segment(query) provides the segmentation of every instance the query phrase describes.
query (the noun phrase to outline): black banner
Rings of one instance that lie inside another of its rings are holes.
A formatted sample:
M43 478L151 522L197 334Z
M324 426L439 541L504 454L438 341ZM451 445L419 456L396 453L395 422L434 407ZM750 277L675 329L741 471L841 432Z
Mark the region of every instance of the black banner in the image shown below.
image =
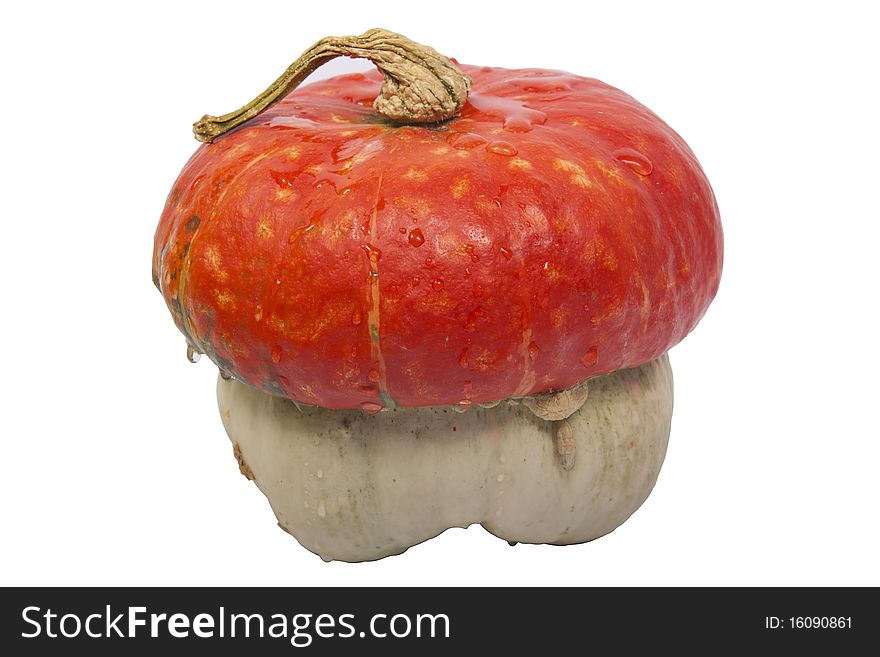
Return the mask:
M90 655L117 655L131 647L145 647L168 655L215 649L229 642L231 647L256 648L260 654L342 654L356 650L380 650L387 654L440 653L483 645L515 654L559 648L590 651L607 646L628 653L654 645L659 650L738 648L810 648L835 650L871 646L877 641L880 609L873 589L638 589L568 588L453 589L397 588L369 589L307 588L289 589L23 588L2 590L0 646L17 654L36 649L42 655L83 648Z

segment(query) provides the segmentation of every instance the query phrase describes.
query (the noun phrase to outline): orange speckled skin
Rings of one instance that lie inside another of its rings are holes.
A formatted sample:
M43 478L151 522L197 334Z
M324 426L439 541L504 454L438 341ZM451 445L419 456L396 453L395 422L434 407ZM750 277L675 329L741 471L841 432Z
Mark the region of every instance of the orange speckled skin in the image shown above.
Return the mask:
M169 196L155 238L153 275L181 331L195 347L239 379L268 392L331 408L433 405L491 401L572 386L583 379L654 360L678 342L697 324L716 292L722 267L722 230L712 190L692 151L670 127L628 95L601 82L558 71L463 67L475 83L461 116L438 126L397 126L381 121L370 107L381 82L379 73L345 75L300 88L270 110L213 143L200 146L181 173Z

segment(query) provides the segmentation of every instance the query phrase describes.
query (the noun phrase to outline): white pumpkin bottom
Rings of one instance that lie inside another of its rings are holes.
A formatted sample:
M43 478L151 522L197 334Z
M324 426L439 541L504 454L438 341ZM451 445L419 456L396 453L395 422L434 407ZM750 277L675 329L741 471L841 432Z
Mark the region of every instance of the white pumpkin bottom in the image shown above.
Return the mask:
M643 503L654 486L666 452L673 408L673 380L667 355L650 363L589 380L587 401L566 420L549 421L539 418L527 406L512 399L487 409L476 404L463 414L448 406L388 410L372 416L358 410L298 409L291 401L264 393L237 381L218 379L219 411L242 470L268 498L282 528L324 560L367 561L398 554L453 527L465 527L478 522L491 533L510 542L572 544L593 540L616 529Z

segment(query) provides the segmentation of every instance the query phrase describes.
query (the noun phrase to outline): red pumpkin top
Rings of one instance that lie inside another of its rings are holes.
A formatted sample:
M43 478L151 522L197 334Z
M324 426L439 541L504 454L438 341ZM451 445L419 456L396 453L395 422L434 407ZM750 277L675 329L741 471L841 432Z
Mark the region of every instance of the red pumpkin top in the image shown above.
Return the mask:
M698 322L718 289L722 260L722 233L714 195L692 151L670 127L628 95L599 81L557 71L462 66L474 83L461 115L437 126L399 126L380 119L370 107L382 81L379 73L344 75L303 87L241 128L199 148L182 171L169 196L155 238L154 277L182 333L223 369L253 386L306 403L332 408L469 404L565 388L591 377L654 360L682 339Z

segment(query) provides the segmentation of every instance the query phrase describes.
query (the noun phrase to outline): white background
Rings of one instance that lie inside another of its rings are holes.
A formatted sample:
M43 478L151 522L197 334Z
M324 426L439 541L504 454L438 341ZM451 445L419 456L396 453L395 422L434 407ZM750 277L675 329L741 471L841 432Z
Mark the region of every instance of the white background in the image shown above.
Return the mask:
M880 584L878 381L877 376L880 143L878 139L877 20L868 3L759 3L577 2L333 2L147 3L134 10L123 3L7 3L0 29L2 75L2 256L2 443L0 575L1 584L512 585L841 585ZM150 277L152 238L166 194L196 144L189 125L204 113L223 113L251 98L313 41L330 34L357 34L373 26L388 27L470 64L568 69L619 86L650 107L682 134L702 161L721 206L727 256L720 293L697 330L671 352L676 379L676 406L669 452L656 489L642 508L614 534L578 547L508 546L477 527L453 530L400 556L369 564L324 563L279 530L265 498L239 474L213 399L216 368L206 359L194 366Z

